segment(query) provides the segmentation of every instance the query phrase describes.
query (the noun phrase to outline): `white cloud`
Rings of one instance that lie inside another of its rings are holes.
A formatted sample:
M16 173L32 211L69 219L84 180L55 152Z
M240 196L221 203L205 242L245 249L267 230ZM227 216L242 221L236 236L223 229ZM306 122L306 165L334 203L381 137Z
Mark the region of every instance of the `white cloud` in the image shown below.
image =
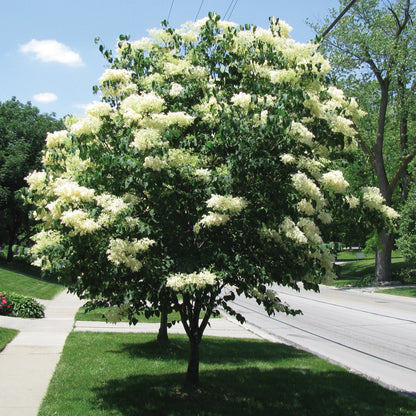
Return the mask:
M67 46L55 40L39 40L33 39L26 44L20 46L20 51L24 53L35 53L35 58L45 62L57 62L62 63L68 65L76 66L83 65L83 62L79 54L73 51Z
M53 93L47 92L45 93L40 93L33 96L33 100L37 102L46 103L48 103L56 101L58 97Z

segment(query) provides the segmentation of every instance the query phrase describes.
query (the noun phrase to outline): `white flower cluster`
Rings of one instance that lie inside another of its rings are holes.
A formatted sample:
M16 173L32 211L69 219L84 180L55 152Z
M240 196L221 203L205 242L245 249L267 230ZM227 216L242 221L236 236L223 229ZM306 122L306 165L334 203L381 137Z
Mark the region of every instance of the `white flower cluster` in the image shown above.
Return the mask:
M315 212L315 208L314 208L312 203L304 198L300 201L299 201L297 205L298 211L307 215L312 216Z
M309 243L314 244L321 244L323 241L318 227L311 219L307 218L301 218L298 222L297 224L303 232L307 239Z
M100 102L94 101L94 102L90 104L86 107L85 111L89 116L98 118L100 117L109 116L112 111L111 105L105 102Z
M169 95L173 97L178 97L184 89L185 88L181 85L177 83L172 83L171 86L171 88L169 92Z
M358 197L346 195L345 197L345 201L349 204L349 206L351 209L356 208L360 205L360 201Z
M73 230L69 235L76 235L78 234L83 235L92 233L100 228L100 225L92 219L86 211L79 209L73 210L67 210L62 213L60 220L63 225L73 228Z
M392 219L397 219L400 215L391 207L385 205L385 200L381 193L379 188L373 187L363 187L363 205L368 208L379 211L383 214L389 219L394 220Z
M68 136L68 131L66 130L62 130L60 131L56 131L52 133L51 132L47 133L46 141L46 145L47 149L54 148L61 146L67 146L71 144L71 140Z
M318 219L324 224L328 224L332 223L332 218L330 214L325 211L321 211L318 215Z
M313 138L316 136L311 132L301 123L292 121L292 123L289 131L292 134L301 142L309 146L313 146Z
M132 72L128 70L124 69L112 69L110 68L105 70L104 74L99 78L100 86L100 90L104 97L119 97L122 95L126 95L130 94L135 93L137 89L136 85L132 82L131 78Z
M289 217L285 217L282 223L279 228L279 231L285 234L287 238L288 238L294 241L299 244L304 244L308 243L308 240L304 233L301 230Z
M130 269L135 272L139 271L142 267L142 264L136 257L138 253L146 251L153 245L155 244L155 241L148 238L144 238L140 240L134 239L133 240L116 238L117 239L110 239L109 243L109 247L107 250L107 256L108 260L116 265L120 265L123 264Z
M342 171L338 170L333 170L322 175L321 182L327 187L337 193L341 193L345 192L349 184L344 178Z
M209 180L211 176L211 172L209 169L205 168L197 168L193 173L193 174L197 179L207 181Z
M323 197L321 192L318 186L309 178L308 178L306 174L302 172L298 172L298 173L291 175L293 184L296 190L302 194L310 197L316 201L320 206L324 205Z
M102 120L98 117L88 115L88 116L80 119L70 126L70 132L75 135L79 136L83 134L97 134L100 130L103 124Z
M125 203L122 198L116 197L108 193L104 193L100 195L95 195L94 198L98 205L102 207L104 211L107 211L115 215L117 215L121 213L129 208L129 204Z
M237 94L234 94L230 101L235 105L240 107L245 110L249 110L248 109L251 103L251 95L243 92L241 92Z
M224 224L228 222L230 218L230 216L226 214L214 212L209 212L208 214L204 214L202 218L199 222L198 224L202 226L208 227L217 226Z
M163 159L166 161L167 165L171 167L176 168L186 165L196 167L200 162L198 155L192 154L189 150L183 149L169 149L167 156Z
M186 127L192 124L194 119L196 118L184 112L181 111L177 112L169 112L166 114L154 114L148 118L144 118L141 122L141 126L145 128L150 128L162 130L166 129L170 126L174 125L178 125L180 127Z
M39 192L43 190L44 189L46 185L45 180L46 182L46 172L44 171L34 171L27 176L26 175L25 180L28 184L30 190Z
M95 191L91 189L81 186L76 182L63 179L60 178L56 180L53 191L55 195L61 198L65 201L71 203L89 202L93 200L94 195Z
M153 91L149 93L137 94L132 94L127 97L121 102L120 107L120 111L123 115L127 114L129 118L130 117L141 119L145 115L149 113L159 113L163 110L165 103L163 98L157 95Z
M63 240L63 236L60 232L53 230L43 230L38 233L31 237L31 238L35 243L30 250L32 254L42 254L43 250L51 246L58 244Z
M224 196L212 194L210 199L206 203L207 207L220 212L227 213L233 215L240 213L243 209L247 207L248 203L245 199L240 197Z
M134 136L134 140L130 144L131 147L134 147L141 151L147 150L156 146L162 145L164 143L160 140L161 138L161 133L159 130L150 128L145 128L139 129L133 132Z
M161 159L157 156L153 157L154 156L147 156L144 160L143 167L150 169L154 171L161 171L161 169L166 167L167 166L166 162Z
M296 158L293 155L289 154L284 154L280 155L280 157L281 161L285 164L292 164L296 162Z
M167 287L168 287L177 292L186 291L189 286L193 286L197 289L203 289L207 286L212 286L216 284L218 278L215 274L205 269L197 273L196 272L188 274L179 273L171 275L167 278Z

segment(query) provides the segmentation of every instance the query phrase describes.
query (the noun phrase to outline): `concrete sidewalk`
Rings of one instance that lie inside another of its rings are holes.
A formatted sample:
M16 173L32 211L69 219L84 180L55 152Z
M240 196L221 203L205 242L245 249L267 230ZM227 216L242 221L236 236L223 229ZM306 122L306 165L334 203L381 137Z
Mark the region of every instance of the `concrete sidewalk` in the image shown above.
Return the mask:
M52 301L39 301L46 306L45 319L25 319L0 316L0 327L16 329L21 331L14 339L0 354L0 398L1 414L9 416L36 416L41 403L61 354L66 338L73 328L75 313L83 303L76 296L63 292Z
M0 353L0 397L1 415L14 416L37 416L39 408L60 357L66 338L71 331L108 332L158 333L159 324L140 323L135 326L131 326L127 323L108 324L104 322L90 322L78 321L74 323L74 316L83 303L76 296L63 292L51 301L40 300L46 307L44 319L25 319L0 316L0 327L20 330L16 338ZM254 334L247 325L242 326L234 320L226 318L211 319L211 326L207 327L204 336L214 336L236 338L264 338L258 329L253 328ZM184 333L182 325L178 324L169 329L169 333ZM264 333L266 339L269 337Z

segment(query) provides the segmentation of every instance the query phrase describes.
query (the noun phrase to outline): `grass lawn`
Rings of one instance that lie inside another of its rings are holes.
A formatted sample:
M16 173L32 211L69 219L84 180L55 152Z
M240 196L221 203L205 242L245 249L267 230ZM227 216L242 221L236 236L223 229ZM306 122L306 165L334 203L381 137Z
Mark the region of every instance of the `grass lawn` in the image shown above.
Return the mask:
M86 312L85 313L85 308L81 307L78 311L75 317L75 321L106 321L104 314L110 309L105 307L99 308ZM136 318L140 321L138 322L155 323L160 323L160 317L154 316L147 319L143 315ZM180 321L180 313L176 312L169 315L168 318L169 321L176 320ZM128 322L128 318L124 317L120 322Z
M44 280L41 280L39 276L39 272L35 269L27 265L17 265L6 263L0 263L0 291L13 292L22 295L42 299L51 299L65 289L62 285Z
M0 328L0 351L2 351L8 343L12 341L15 336L20 332L14 329Z
M266 415L303 416L379 416L416 415L416 402L392 392L305 352L283 345L260 341L204 337L201 345L200 386L197 390L185 389L183 385L187 364L188 342L185 336L171 335L168 346L160 346L155 340L155 334L76 333L69 334L61 358L42 404L38 416L70 416L77 415L100 416L116 415L121 416L159 415L182 416Z
M412 297L416 297L416 286L412 287L401 287L389 289L378 290L377 292L380 293L385 293L394 295Z
M374 282L375 264L375 258L371 259L368 259L352 261L348 261L342 264L336 266L335 271L339 277L333 281L335 287L356 286L365 286ZM392 257L392 269L393 273L397 272L402 268L411 266L411 264L400 257Z

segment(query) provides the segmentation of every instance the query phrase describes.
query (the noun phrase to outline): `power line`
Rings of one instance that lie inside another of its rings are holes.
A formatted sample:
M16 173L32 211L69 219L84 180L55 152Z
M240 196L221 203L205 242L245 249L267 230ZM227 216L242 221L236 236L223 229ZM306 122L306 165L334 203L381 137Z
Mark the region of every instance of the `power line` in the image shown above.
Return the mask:
M238 2L238 0L235 0L234 6L233 7L228 17L228 19L230 19L232 14L233 13L236 6Z
M227 17L227 15L231 8L235 0L231 0L229 5L224 15L224 21Z
M168 15L167 20L169 21L172 9L174 4L174 0L172 0Z
M201 0L201 2L197 13L194 20L196 21L203 5L204 1L205 0Z

